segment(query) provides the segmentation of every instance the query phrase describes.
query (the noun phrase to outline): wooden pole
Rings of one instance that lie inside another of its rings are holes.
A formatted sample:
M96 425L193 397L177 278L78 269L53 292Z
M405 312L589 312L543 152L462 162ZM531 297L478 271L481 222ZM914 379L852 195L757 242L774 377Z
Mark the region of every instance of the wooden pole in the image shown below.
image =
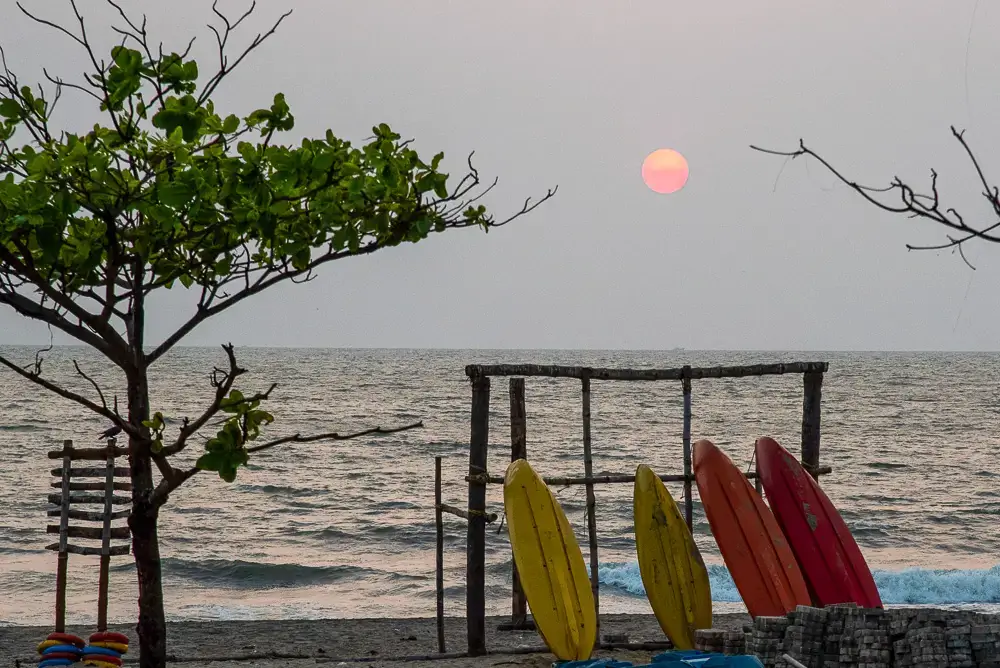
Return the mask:
M690 377L686 375L682 378L683 398L683 424L682 439L683 451L684 485L685 520L690 532L693 531L693 510L692 487L691 416L692 386ZM690 371L690 367L684 366L685 371Z
M605 484L634 483L636 475L632 474L610 474L585 477L542 476L542 481L551 486L565 486L595 484ZM686 476L682 474L658 474L657 477L664 482L683 482L687 480L694 481L695 477L691 475ZM504 484L504 476L474 476L477 481L493 484ZM832 466L823 466L815 470L808 467L803 467L811 473L819 475L824 475L832 473ZM749 480L755 479L757 472L745 472L744 476ZM448 504L443 504L444 512L450 512ZM466 476L467 482L472 476ZM464 517L459 510L459 516Z
M815 470L819 468L820 448L820 428L821 406L823 374L821 371L811 371L804 374L803 416L802 424L801 462L808 469L813 469L813 478L819 480Z
M110 555L111 517L113 510L112 502L114 489L115 452L115 439L109 439L106 470L105 489L105 501L102 534L102 545L100 561L97 624L97 632L103 632L107 630L107 617Z
M470 379L482 376L541 376L559 378L588 378L602 380L644 381L667 380L682 380L685 376L694 379L740 377L787 374L828 370L828 362L792 362L788 363L748 365L728 367L723 366L699 368L686 367L667 369L620 369L551 365L519 364L477 365L467 365L465 371Z
M525 386L524 378L510 378L509 383L510 406L511 446L511 462L527 458L526 447L526 419ZM511 628L517 628L525 625L527 618L527 601L520 580L516 564L512 558L512 599Z
M586 484L586 498L587 524L590 556L591 584L598 623L598 631L600 626L599 617L600 606L599 601L599 564L596 527L596 500L593 482ZM584 460L585 474L587 478L592 478L593 472L591 426L591 385L590 378L585 376L582 380L582 411Z
M68 533L71 459L69 453L72 449L72 440L64 440L63 449L66 453L63 458L59 544L59 550L57 560L56 609L55 631L61 633L65 633L66 593L67 586L68 554L67 550L68 538Z
M472 399L469 468L470 476L468 498L468 507L470 514L467 537L467 578L466 589L468 649L470 656L486 655L485 630L485 518L486 484L471 477L487 473L487 464L489 429L490 389L490 377L483 376L472 379Z
M436 586L438 651L443 654L446 650L444 620L444 581L443 546L444 542L442 510L442 456L435 456L435 510L436 532Z
M754 484L756 492L760 495L763 493L762 482L759 472L759 462L756 457L756 452L754 452Z

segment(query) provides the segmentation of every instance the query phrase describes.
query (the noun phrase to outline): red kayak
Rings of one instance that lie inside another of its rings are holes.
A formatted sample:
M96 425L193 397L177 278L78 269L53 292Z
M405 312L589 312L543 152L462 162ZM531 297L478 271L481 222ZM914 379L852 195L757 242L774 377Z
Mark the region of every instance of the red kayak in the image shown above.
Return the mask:
M816 603L822 606L853 602L864 608L882 608L883 604L870 570L858 546L842 518L822 489L793 456L772 438L762 437L755 442L756 457L764 491L773 513L793 551Z
M724 453L708 440L699 440L693 446L693 468L703 507L721 554L751 617L768 616L782 616L795 609L797 605L809 605L811 601L807 586L794 555L771 512L743 474Z

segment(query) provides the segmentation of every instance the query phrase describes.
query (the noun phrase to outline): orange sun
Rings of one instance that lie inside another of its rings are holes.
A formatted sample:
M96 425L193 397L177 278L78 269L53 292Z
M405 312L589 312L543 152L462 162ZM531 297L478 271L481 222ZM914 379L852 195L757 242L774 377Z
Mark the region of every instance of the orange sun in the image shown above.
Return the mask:
M649 154L644 160L641 171L644 182L653 191L662 194L669 194L681 190L687 182L689 170L687 161L680 153L672 149L659 149Z

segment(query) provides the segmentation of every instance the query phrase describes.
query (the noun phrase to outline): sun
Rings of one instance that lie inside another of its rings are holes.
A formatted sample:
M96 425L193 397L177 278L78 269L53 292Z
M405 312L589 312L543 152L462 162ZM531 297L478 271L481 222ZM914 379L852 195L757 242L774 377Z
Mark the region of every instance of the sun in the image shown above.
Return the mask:
M650 189L659 194L668 194L676 192L682 189L686 183L689 175L689 169L686 158L674 149L659 149L649 154L643 162L641 171L643 180Z

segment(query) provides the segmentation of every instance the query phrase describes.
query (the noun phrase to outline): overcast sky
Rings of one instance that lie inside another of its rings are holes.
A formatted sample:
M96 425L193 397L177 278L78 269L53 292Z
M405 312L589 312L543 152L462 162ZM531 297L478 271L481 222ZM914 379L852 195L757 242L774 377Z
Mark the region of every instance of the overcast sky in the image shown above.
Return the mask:
M296 10L282 28L219 92L223 111L246 114L283 90L299 123L288 141L327 130L360 142L377 122L387 122L429 156L444 149L449 170L458 175L470 150L484 177L501 179L489 203L499 216L558 183L559 195L529 217L487 235L471 229L327 266L310 285L276 288L194 331L187 344L359 347L849 349L998 350L1000 246L969 246L974 273L951 253L907 253L904 243L944 241L944 230L876 211L824 173L819 165L762 155L747 145L794 149L800 137L858 180L882 185L895 174L923 185L936 166L943 196L970 219L990 215L948 125L965 126L987 169L1000 181L998 123L1000 5L970 0L827 1L755 0L609 2L594 0L443 1L263 0L254 32L287 7ZM67 79L84 71L80 52L67 40L16 15L10 0L0 20L0 40L24 80L36 80L43 65ZM197 33L204 71L211 61L208 0L125 3L149 12L151 32L176 49ZM674 195L654 195L640 180L640 163L651 150L672 146L687 157L692 173L685 189ZM48 339L45 330L0 309L0 343L37 343ZM178 293L149 318L153 342L188 315L191 305ZM62 119L77 129L95 120L80 97L71 97ZM69 16L62 0L28 0L28 6L51 18ZM96 35L109 16L98 0L80 0ZM233 12L244 4L223 2Z

